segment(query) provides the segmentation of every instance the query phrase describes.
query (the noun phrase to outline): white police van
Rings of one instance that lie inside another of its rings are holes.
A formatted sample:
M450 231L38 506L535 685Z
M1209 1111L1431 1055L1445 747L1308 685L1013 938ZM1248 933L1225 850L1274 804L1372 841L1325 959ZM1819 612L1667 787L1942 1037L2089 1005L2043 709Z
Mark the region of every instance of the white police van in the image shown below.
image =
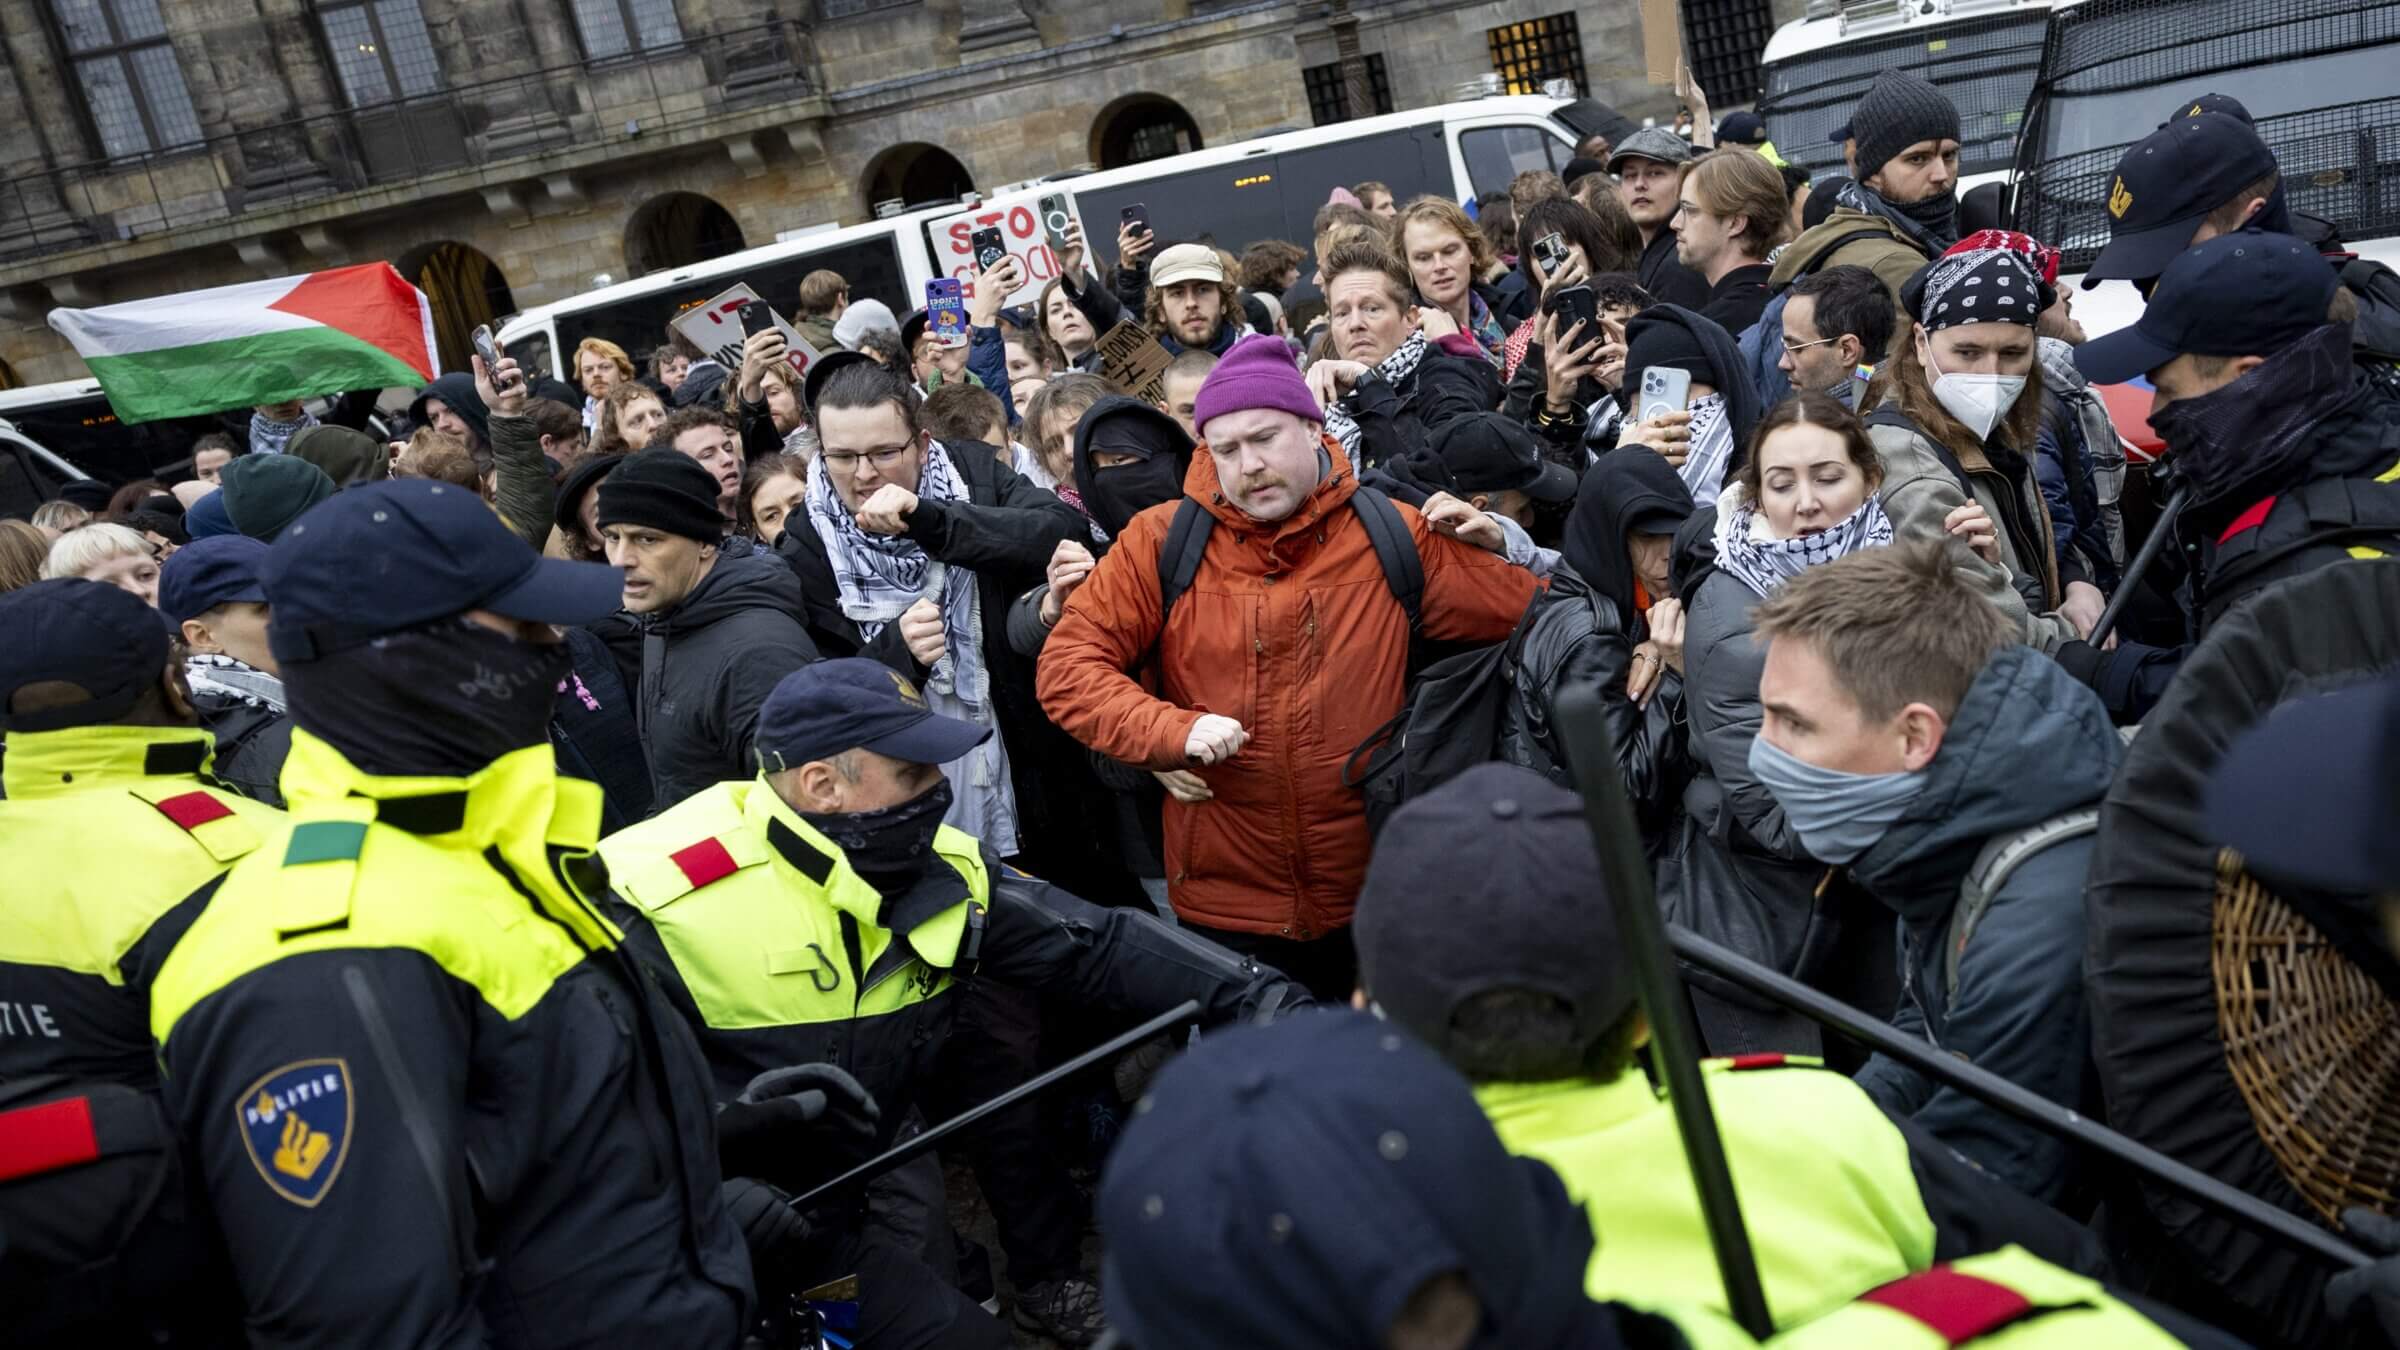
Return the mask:
M1482 192L1505 189L1517 173L1531 169L1563 170L1580 138L1597 130L1620 135L1631 125L1601 105L1528 95L1491 97L1286 132L1100 172L1056 176L1103 255L1111 253L1121 208L1140 202L1162 239L1207 238L1237 254L1255 240L1277 238L1308 246L1313 218L1333 188L1370 180L1385 182L1400 200L1428 191L1466 202ZM958 213L960 203L945 203L858 225L824 230L598 289L521 312L500 328L500 339L518 361L568 379L567 359L584 337L602 337L637 355L662 344L670 319L741 280L788 314L802 276L822 267L844 276L854 298L876 298L903 315L921 305L925 282L939 274L927 228L932 221Z

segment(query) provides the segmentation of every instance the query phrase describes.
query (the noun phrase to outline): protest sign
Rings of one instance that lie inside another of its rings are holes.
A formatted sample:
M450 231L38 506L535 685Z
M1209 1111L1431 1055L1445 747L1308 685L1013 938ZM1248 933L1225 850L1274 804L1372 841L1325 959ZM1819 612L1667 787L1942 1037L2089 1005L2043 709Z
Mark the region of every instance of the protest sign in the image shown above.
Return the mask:
M737 283L709 300L686 310L672 321L673 328L708 356L739 376L745 336L738 313L744 304L761 299L746 283ZM810 365L821 355L779 312L770 308L773 323L785 338L792 381L796 389Z
M1163 374L1173 358L1147 329L1128 320L1119 322L1099 338L1095 348L1101 356L1101 374L1137 399L1154 404L1163 402Z
M1007 249L1019 262L1023 283L1001 302L1005 305L1032 304L1038 300L1041 289L1060 274L1060 262L1046 235L1038 205L1043 197L1056 196L1064 200L1068 214L1081 224L1072 193L1050 186L1016 197L1000 199L930 222L928 230L940 274L959 279L971 300L976 267L970 238L975 230L989 226L1000 229Z

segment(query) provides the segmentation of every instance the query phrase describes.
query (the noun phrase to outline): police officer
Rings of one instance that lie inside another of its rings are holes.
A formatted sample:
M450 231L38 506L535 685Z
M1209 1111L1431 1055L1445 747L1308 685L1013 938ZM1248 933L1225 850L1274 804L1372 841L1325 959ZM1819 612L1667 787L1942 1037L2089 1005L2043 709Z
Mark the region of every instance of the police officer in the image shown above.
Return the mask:
M197 1221L187 1222L169 1129L156 1104L157 1074L148 1033L150 987L167 952L234 863L280 827L282 813L224 790L206 778L213 738L200 726L161 616L130 593L93 581L55 578L0 596L0 725L6 731L0 847L10 872L6 917L0 920L0 1176L0 1225L18 1236L0 1299L8 1305L11 1343L130 1343L166 1328L186 1337L214 1322L229 1330L235 1312L196 1295L213 1273ZM31 1156L33 1132L45 1108L81 1113L94 1122L74 1148ZM128 1215L104 1212L153 1188L138 1179L119 1193L116 1181L157 1177L148 1215L126 1233L74 1230L81 1217L114 1230ZM124 1258L102 1270L77 1254L89 1258L111 1248Z
M1356 911L1364 999L1465 1073L1509 1150L1548 1162L1588 1210L1598 1239L1585 1284L1593 1297L1723 1308L1723 1293L1673 1113L1633 1061L1647 1033L1582 810L1575 796L1522 767L1488 763L1401 807L1379 838ZM2049 1259L2089 1271L2101 1268L2100 1246L2088 1231L1982 1173L1917 1128L1887 1116L1850 1080L1799 1057L1760 1055L1707 1062L1706 1083L1776 1324L1789 1328L1872 1288L1946 1260L2020 1241Z
M470 492L420 479L356 487L312 509L276 541L263 570L273 648L296 727L282 782L292 815L230 873L159 971L150 1006L168 1103L218 1218L256 1345L736 1345L750 1304L748 1259L723 1207L705 1067L688 1033L633 968L598 904L605 878L589 861L601 812L597 787L557 775L545 728L566 658L552 625L590 622L615 610L621 581L614 568L541 559Z
M822 660L784 677L762 705L756 739L759 778L717 785L600 845L627 910L618 916L631 944L699 1032L723 1096L774 1066L816 1059L854 1071L895 1123L920 1092L941 1083L946 1042L969 982L980 975L1096 1007L1146 1016L1196 998L1208 1023L1266 1017L1309 1000L1281 975L1131 909L1102 910L1002 864L976 838L942 823L952 795L940 765L961 760L992 728L936 714L910 680L869 659ZM864 1338L872 1344L929 1344L975 1311L954 1306L926 1322L933 1305L920 1298L906 1327L870 1320ZM869 1305L870 1319L897 1315Z

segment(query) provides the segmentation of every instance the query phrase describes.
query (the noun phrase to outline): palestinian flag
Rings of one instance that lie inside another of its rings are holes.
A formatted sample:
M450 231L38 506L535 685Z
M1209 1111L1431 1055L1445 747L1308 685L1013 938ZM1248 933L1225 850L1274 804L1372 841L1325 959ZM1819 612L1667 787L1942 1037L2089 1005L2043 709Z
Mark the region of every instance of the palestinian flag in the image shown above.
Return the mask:
M304 275L195 291L84 310L53 309L47 321L76 347L122 422L133 423L370 388L418 387L439 374L431 310L425 296L383 261Z

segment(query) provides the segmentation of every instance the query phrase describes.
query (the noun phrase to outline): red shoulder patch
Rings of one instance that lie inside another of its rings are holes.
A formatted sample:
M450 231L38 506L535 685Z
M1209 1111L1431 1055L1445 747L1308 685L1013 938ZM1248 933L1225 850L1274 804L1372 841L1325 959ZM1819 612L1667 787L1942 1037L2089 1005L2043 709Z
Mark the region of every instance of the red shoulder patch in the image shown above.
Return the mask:
M2001 1284L1939 1265L1864 1293L1857 1301L1884 1306L1918 1321L1953 1346L1972 1341L2022 1318L2034 1309L2032 1303L2020 1293Z
M1727 1067L1729 1071L1738 1071L1784 1067L1788 1057L1781 1053L1754 1053L1727 1057Z
M2231 541L2234 537L2264 523L2279 498L2270 496L2252 506L2233 519L2217 540L2220 546Z
M739 870L733 858L720 841L712 837L668 855L683 873L694 889L702 888Z
M233 815L232 809L210 793L203 791L194 791L159 800L154 804L157 810L181 828L188 832L196 830L199 826Z

